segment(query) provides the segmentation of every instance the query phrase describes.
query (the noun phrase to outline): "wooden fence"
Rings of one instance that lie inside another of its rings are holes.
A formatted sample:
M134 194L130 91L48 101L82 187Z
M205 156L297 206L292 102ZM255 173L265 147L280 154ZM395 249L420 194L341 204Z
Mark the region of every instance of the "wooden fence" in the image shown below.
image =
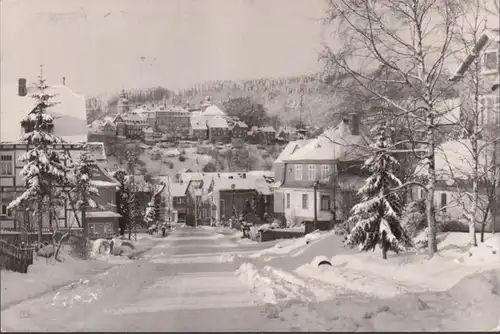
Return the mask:
M2 268L13 271L21 273L27 273L28 270L28 266L33 264L33 248L21 248L14 245L8 243L0 239L0 256Z

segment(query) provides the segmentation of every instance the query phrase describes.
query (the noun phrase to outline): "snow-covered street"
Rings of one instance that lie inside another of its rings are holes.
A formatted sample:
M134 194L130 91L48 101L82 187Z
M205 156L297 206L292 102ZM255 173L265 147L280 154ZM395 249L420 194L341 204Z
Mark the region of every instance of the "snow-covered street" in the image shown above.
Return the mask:
M492 330L498 323L500 272L496 254L487 251L495 238L491 238L472 255L454 244L460 244L462 235L450 234L441 239L442 252L431 261L420 255L391 255L388 260L382 260L378 252L358 253L341 247L341 237L328 233L312 237L266 243L238 244L238 234L230 233L221 234L216 228L197 228L179 227L167 238L154 240L153 248L137 260L114 264L107 270L85 275L75 282L18 303L13 302L1 310L2 329L8 331L89 331L198 331L341 330ZM318 255L324 255L333 265L312 266L311 262ZM39 268L39 277L45 277Z
M243 328L259 330L286 330L286 324L266 318L257 296L233 273L238 267L238 255L256 251L270 245L260 244L238 245L231 236L224 236L211 229L179 228L168 237L163 239L140 259L127 262L95 275L86 275L84 279L56 290L3 309L1 315L2 329L9 331L68 331L97 330L148 331L239 330Z

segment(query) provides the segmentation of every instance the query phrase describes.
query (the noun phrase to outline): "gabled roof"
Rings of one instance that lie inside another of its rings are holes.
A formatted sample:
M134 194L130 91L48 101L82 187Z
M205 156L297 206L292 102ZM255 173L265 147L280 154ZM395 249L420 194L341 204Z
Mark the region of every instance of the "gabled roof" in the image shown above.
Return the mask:
M206 130L207 128L206 122L204 118L202 117L191 116L190 120L191 128L194 130Z
M47 109L47 113L54 118L54 124L53 133L69 143L80 143L86 141L88 132L86 112L86 104L84 96L75 93L68 87L64 85L54 85L47 88L46 92L55 96L52 101L59 103ZM14 142L19 140L22 133L21 120L35 108L36 100L30 95L37 92L36 86L27 86L28 94L25 96L19 96L17 84L6 85L1 85L0 112L0 142Z
M436 177L438 181L446 181L451 182L456 179L467 180L471 177L474 164L474 160L471 153L472 143L470 139L460 139L446 142L437 147L435 159ZM493 144L487 145L485 141L479 140L478 147L486 147L479 153L479 174L487 173L491 176L494 171L491 167L493 164ZM425 163L419 163L415 170L415 175L420 176L427 175L427 167Z
M310 142L314 140L315 139L307 139L305 140L298 140L289 142L287 145L274 162L275 163L280 163L287 159L299 149L304 146Z
M270 126L265 127L259 128L260 131L265 132L276 132L274 128Z
M122 117L126 123L129 122L146 122L146 120L143 114L137 114L129 113L127 114L123 114Z
M365 157L367 151L362 148L369 146L369 141L364 135L352 135L349 125L345 122L341 122L337 127L333 127L325 131L325 132L302 147L290 156L283 160L284 162L305 161L316 160L320 161L329 160L347 161L360 159Z
M272 189L271 188L274 182L274 178L268 178L262 175L253 176L248 174L245 178L233 178L223 177L214 179L214 191L223 191L235 189L236 190L255 190L265 195L268 195L272 193Z
M211 105L205 109L205 110L202 114L202 115L207 116L226 116L226 113L225 113L219 108L215 105L213 104Z
M228 126L227 122L224 118L216 116L207 120L207 127L212 128L228 128Z
M234 126L239 126L240 128L244 128L248 129L248 125L245 123L241 121L236 121L238 122L234 122L231 127L232 128L236 127Z
M187 188L189 184L189 182L185 182L181 183L170 183L170 192L171 196L180 197L181 197L185 196Z

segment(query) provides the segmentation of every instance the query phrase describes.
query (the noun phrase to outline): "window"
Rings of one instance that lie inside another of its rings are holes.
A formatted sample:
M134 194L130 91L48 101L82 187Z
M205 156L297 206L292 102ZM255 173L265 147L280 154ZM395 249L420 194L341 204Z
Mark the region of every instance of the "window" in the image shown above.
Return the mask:
M286 208L290 208L291 206L291 197L290 193L287 193L286 196Z
M13 159L12 155L7 154L3 154L1 155L0 156L0 175L13 175Z
M446 212L446 209L444 208L447 204L447 194L445 193L441 193L441 203L440 207L444 210L441 211Z
M296 165L295 168L295 179L298 180L302 180L303 178L302 165Z
M12 210L10 210L9 211L8 206L11 201L5 198L2 198L0 204L0 217L12 217Z
M481 108L479 118L479 125L489 124L493 124L495 120L494 117L496 109L497 110L500 99L497 95L484 95L479 97L479 101Z
M308 180L315 180L316 178L316 166L314 165L308 165Z
M320 210L323 211L329 211L330 209L330 196L326 195L321 195L320 200Z
M203 208L202 211L202 217L208 217L208 210L207 208Z
M321 180L328 180L330 176L330 166L328 165L321 165Z
M486 51L483 55L482 59L482 63L483 71L486 72L495 72L499 69L497 67L498 65L497 61L498 61L497 51L493 50L489 50L491 51Z
M308 209L308 194L302 194L302 209Z

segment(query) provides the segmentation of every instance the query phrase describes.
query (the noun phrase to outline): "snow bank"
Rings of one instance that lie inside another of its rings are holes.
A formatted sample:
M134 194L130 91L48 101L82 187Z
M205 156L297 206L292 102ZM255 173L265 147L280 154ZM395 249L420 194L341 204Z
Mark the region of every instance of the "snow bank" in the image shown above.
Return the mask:
M436 291L448 290L466 276L492 269L500 269L500 259L498 255L498 236L488 236L485 243L475 247L468 246L468 233L447 233L439 236L438 253L430 260L426 254L408 253L398 255L390 253L387 260L382 259L380 251L337 255L331 258L332 267L326 266L317 267L307 263L296 269L296 273L303 277L310 277L335 286L379 297L386 298L409 292Z
M276 244L272 247L267 249L262 250L251 255L249 257L253 259L261 258L265 256L287 255L293 253L292 257L293 256L299 255L300 251L304 250L307 246L311 244L315 241L333 234L333 232L322 232L317 230L301 238L289 239L284 240ZM265 260L269 260L273 257L269 257Z
M257 269L253 264L249 263L243 263L240 267L236 272L236 274L240 279L244 283L250 287L252 291L258 294L261 299L264 303L274 304L278 303L276 297L272 288L272 281L271 279L260 274Z
M67 247L62 247L60 255L64 262L57 262L53 258L47 259L35 256L33 265L29 266L27 275L10 271L2 270L0 275L1 281L1 305L2 309L8 305L30 299L47 292L52 291L81 280L82 276L87 274L105 270L111 268L110 264L103 261L82 260L69 256Z
M110 244L108 240L104 239L98 239L93 242L92 247L90 254L90 259L94 259L109 258L110 252Z
M241 267L236 271L236 275L255 293L261 298L264 303L276 304L285 301L297 300L304 302L310 302L323 301L334 297L335 293L330 290L324 288L322 284L318 281L314 281L310 279L305 280L293 274L271 266L266 266L259 271L254 264L248 262L241 265Z

